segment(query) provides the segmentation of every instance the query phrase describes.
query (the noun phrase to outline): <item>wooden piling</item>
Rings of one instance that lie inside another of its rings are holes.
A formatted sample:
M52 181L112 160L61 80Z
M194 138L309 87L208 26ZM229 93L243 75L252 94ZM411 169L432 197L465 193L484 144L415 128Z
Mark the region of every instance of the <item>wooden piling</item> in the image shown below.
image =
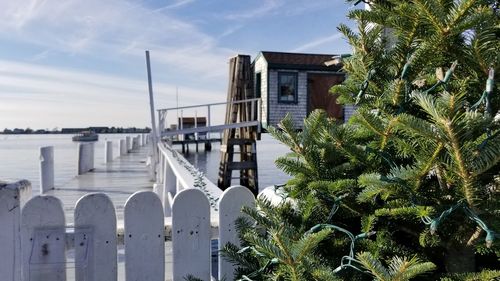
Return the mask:
M54 182L54 150L53 146L40 147L40 193L43 194L48 190L53 189L55 185Z
M105 163L109 163L112 162L113 156L113 142L111 141L106 141L105 144L105 153L104 157Z

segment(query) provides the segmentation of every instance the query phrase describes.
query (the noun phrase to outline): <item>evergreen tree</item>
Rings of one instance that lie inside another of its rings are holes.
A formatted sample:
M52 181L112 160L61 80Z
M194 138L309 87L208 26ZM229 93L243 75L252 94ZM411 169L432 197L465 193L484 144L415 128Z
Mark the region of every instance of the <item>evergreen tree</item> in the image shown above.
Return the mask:
M289 118L285 118L271 133L290 148L291 153L277 160L277 166L295 177L284 187L289 197L286 202L275 207L264 203L263 212L247 212L257 225L241 223L242 241L254 252L243 254L230 247L226 251L240 267L240 276L253 271L256 280L321 280L321 274L313 275L316 268L345 280L366 280L372 278L362 272L368 271L378 280L408 280L433 268L429 262L435 264L436 270L422 278L426 280L475 280L499 277L500 259L499 235L500 231L500 98L495 73L500 71L500 18L497 1L483 0L378 0L370 2L371 10L352 10L348 16L359 24L356 32L341 24L339 28L353 48L353 55L344 61L344 70L348 75L346 81L332 89L342 104L357 104L358 111L348 124L338 124L320 112L315 112L305 120L303 132L296 132ZM319 233L314 239L306 259L297 260L281 254L299 252L300 242L312 233ZM302 279L287 275L289 263L300 269ZM267 245L280 248L278 252L262 251ZM413 267L409 274L397 270ZM283 236L287 243L278 245Z

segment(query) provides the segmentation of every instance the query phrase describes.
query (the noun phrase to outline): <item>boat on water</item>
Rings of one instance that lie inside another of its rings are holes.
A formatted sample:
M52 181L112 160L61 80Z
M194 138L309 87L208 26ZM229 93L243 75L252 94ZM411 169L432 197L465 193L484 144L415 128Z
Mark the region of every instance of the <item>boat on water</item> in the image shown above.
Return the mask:
M74 141L97 141L98 139L98 134L92 131L85 131L78 133L79 134L73 136L72 139Z

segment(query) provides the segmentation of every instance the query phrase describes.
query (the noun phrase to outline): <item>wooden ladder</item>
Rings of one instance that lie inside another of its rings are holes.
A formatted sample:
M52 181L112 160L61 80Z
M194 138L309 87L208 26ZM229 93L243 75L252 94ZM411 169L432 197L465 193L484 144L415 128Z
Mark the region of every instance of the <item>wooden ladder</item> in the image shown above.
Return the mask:
M257 127L247 127L228 129L224 130L223 137L221 141L221 158L219 170L218 185L223 191L229 187L233 178L232 173L235 170L239 170L240 185L245 186L251 190L255 196L258 192L258 179L257 160L256 141L258 137ZM251 121L253 115L255 119L256 114L252 114L252 104L246 103L239 103L235 104L232 102L253 98L255 95L253 91L253 74L250 60L250 56L243 55L239 55L230 59L230 67L228 93L225 124L231 124L240 122ZM235 161L235 154L239 156L239 161ZM235 151L235 147L240 148Z

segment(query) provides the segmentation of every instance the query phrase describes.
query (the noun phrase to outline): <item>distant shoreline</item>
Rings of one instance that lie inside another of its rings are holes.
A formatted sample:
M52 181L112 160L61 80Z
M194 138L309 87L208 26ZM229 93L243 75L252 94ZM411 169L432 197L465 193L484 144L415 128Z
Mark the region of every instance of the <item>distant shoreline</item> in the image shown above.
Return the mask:
M135 133L150 133L151 129L147 127L143 128L130 127L126 128L120 127L89 127L85 128L63 128L60 130L56 130L34 129L28 128L24 129L16 128L12 129L6 128L2 131L0 131L0 134L5 135L17 135L36 134L40 135L45 134L75 134L79 133L83 131L92 131L99 134L112 134Z

